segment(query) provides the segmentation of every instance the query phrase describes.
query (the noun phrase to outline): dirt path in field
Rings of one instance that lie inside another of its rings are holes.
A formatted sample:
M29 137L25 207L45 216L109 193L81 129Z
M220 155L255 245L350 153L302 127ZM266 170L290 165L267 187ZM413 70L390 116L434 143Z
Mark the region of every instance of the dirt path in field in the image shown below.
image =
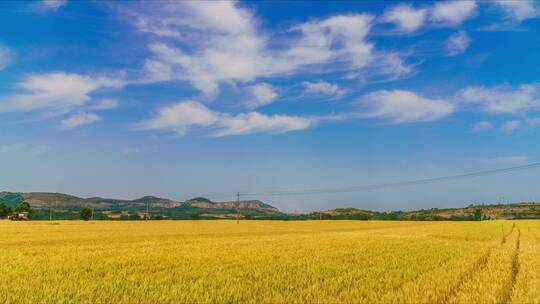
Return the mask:
M462 275L456 283L447 293L442 296L439 300L435 301L437 303L446 303L456 295L462 287L464 285L473 279L476 273L478 273L487 263L492 252L491 248L488 252L483 255L465 272Z
M452 287L450 291L443 296L440 300L436 301L438 303L447 303L458 294L460 290L478 274L487 263L493 250L489 250L486 254L481 257L461 276L456 285ZM503 294L499 303L510 303L512 294L518 273L519 273L519 252L521 231L518 227L517 232L518 233L515 248L512 257L512 261L510 267L511 277L503 292ZM514 222L511 229L508 233L503 235L500 246L504 246L507 242L507 240L516 229L516 225Z
M521 232L519 228L518 230L518 235L517 239L516 244L512 258L511 271L511 277L510 281L506 287L506 288L501 299L500 303L511 303L511 299L517 276L519 272L519 256L520 242Z
M507 239L512 233L514 231L515 227L515 225L517 224L513 223L512 227L510 231L511 232L509 232L503 236L501 243L501 245L504 245L506 243Z

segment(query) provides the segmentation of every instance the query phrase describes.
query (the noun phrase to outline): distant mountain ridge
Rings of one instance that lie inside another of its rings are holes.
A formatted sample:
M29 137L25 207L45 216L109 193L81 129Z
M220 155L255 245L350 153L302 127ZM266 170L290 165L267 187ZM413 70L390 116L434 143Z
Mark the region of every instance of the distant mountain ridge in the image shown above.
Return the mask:
M185 219L207 219L234 218L238 217L247 218L310 219L346 219L369 220L459 220L508 219L540 219L540 203L526 202L510 204L489 204L471 205L461 208L439 208L405 211L384 212L365 210L354 208L340 208L304 214L286 214L274 207L257 200L250 200L215 202L203 197L198 197L184 201L179 201L152 196L146 196L132 200L114 199L97 197L83 198L62 193L36 192L23 193L15 192L0 192L0 201L12 207L17 205L24 201L29 203L38 213L36 218L48 218L51 207L57 215L57 219L71 219L78 218L78 212L83 206L95 209L97 219L136 219L146 216L146 208L149 207L149 213L152 218Z
M111 217L125 215L143 215L146 211L147 206L155 214L168 218L200 217L219 218L234 217L239 214L242 217L274 216L283 214L276 208L257 200L246 200L236 201L214 202L206 198L199 197L184 201L179 201L151 196L145 196L134 200L114 199L97 197L83 198L71 195L61 193L41 192L30 192L26 193L12 192L0 192L0 202L3 202L10 206L14 206L24 201L29 203L34 208L38 210L51 208L69 212L74 212L83 207L93 208Z

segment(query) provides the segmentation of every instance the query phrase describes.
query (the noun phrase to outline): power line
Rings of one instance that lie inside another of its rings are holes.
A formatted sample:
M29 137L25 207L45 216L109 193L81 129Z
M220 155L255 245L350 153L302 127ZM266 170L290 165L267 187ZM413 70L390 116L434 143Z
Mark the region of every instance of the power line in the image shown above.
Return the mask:
M402 187L408 187L418 185L429 184L484 176L502 174L536 168L540 167L540 162L499 169L473 172L462 174L423 179L412 180L399 182L367 185L341 188L313 189L278 191L256 192L251 192L241 193L243 192L232 193L226 197L222 197L223 199L227 198L236 197L237 206L236 207L236 214L238 222L239 212L238 208L240 200L240 196L248 197L261 196L287 196L304 195L325 194L374 190ZM146 208L145 219L149 219L150 207L148 202L146 202ZM105 209L96 209L102 213L111 210L107 208ZM142 204L134 202L129 202L127 205L132 204L139 206ZM52 207L50 210L50 218L52 221ZM219 200L214 196L210 195L215 200ZM55 200L55 207L57 203ZM142 207L145 207L143 203Z
M339 188L317 189L296 190L280 191L257 192L247 193L241 193L242 196L247 196L251 197L256 196L285 196L302 195L325 194L351 192L385 189L391 188L404 187L442 182L470 178L507 173L540 167L540 162L524 165L498 169L474 172L462 174L439 177L406 181L390 183L385 183L351 187Z

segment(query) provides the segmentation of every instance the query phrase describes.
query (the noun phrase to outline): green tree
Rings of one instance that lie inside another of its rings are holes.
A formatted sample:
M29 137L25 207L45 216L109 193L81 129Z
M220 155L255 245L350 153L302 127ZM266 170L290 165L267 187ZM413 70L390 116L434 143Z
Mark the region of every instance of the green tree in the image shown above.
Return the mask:
M28 213L28 217L31 219L35 212L31 207L31 205L27 202L22 202L13 209L14 212L17 213L24 213L24 212Z
M3 218L8 216L12 211L10 207L3 203L0 203L0 218Z
M137 213L132 213L131 215L130 213L129 219L132 220L141 220L141 218L139 214Z
M17 212L30 212L33 210L28 202L23 202L21 203L15 207L14 211Z
M92 216L92 210L90 208L84 207L85 208L81 208L79 212L79 215L82 220L89 221Z
M481 221L482 219L482 210L479 208L478 207L475 211L474 216L474 220L477 221Z

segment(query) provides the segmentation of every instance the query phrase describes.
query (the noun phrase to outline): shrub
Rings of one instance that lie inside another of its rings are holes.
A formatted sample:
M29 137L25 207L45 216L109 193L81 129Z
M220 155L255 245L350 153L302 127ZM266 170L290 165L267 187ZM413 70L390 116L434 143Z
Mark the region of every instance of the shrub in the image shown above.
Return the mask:
M81 219L87 221L91 219L92 215L92 210L90 208L84 207L85 208L81 208L79 212L79 215Z
M4 218L8 216L12 211L10 207L3 203L0 203L0 218Z

